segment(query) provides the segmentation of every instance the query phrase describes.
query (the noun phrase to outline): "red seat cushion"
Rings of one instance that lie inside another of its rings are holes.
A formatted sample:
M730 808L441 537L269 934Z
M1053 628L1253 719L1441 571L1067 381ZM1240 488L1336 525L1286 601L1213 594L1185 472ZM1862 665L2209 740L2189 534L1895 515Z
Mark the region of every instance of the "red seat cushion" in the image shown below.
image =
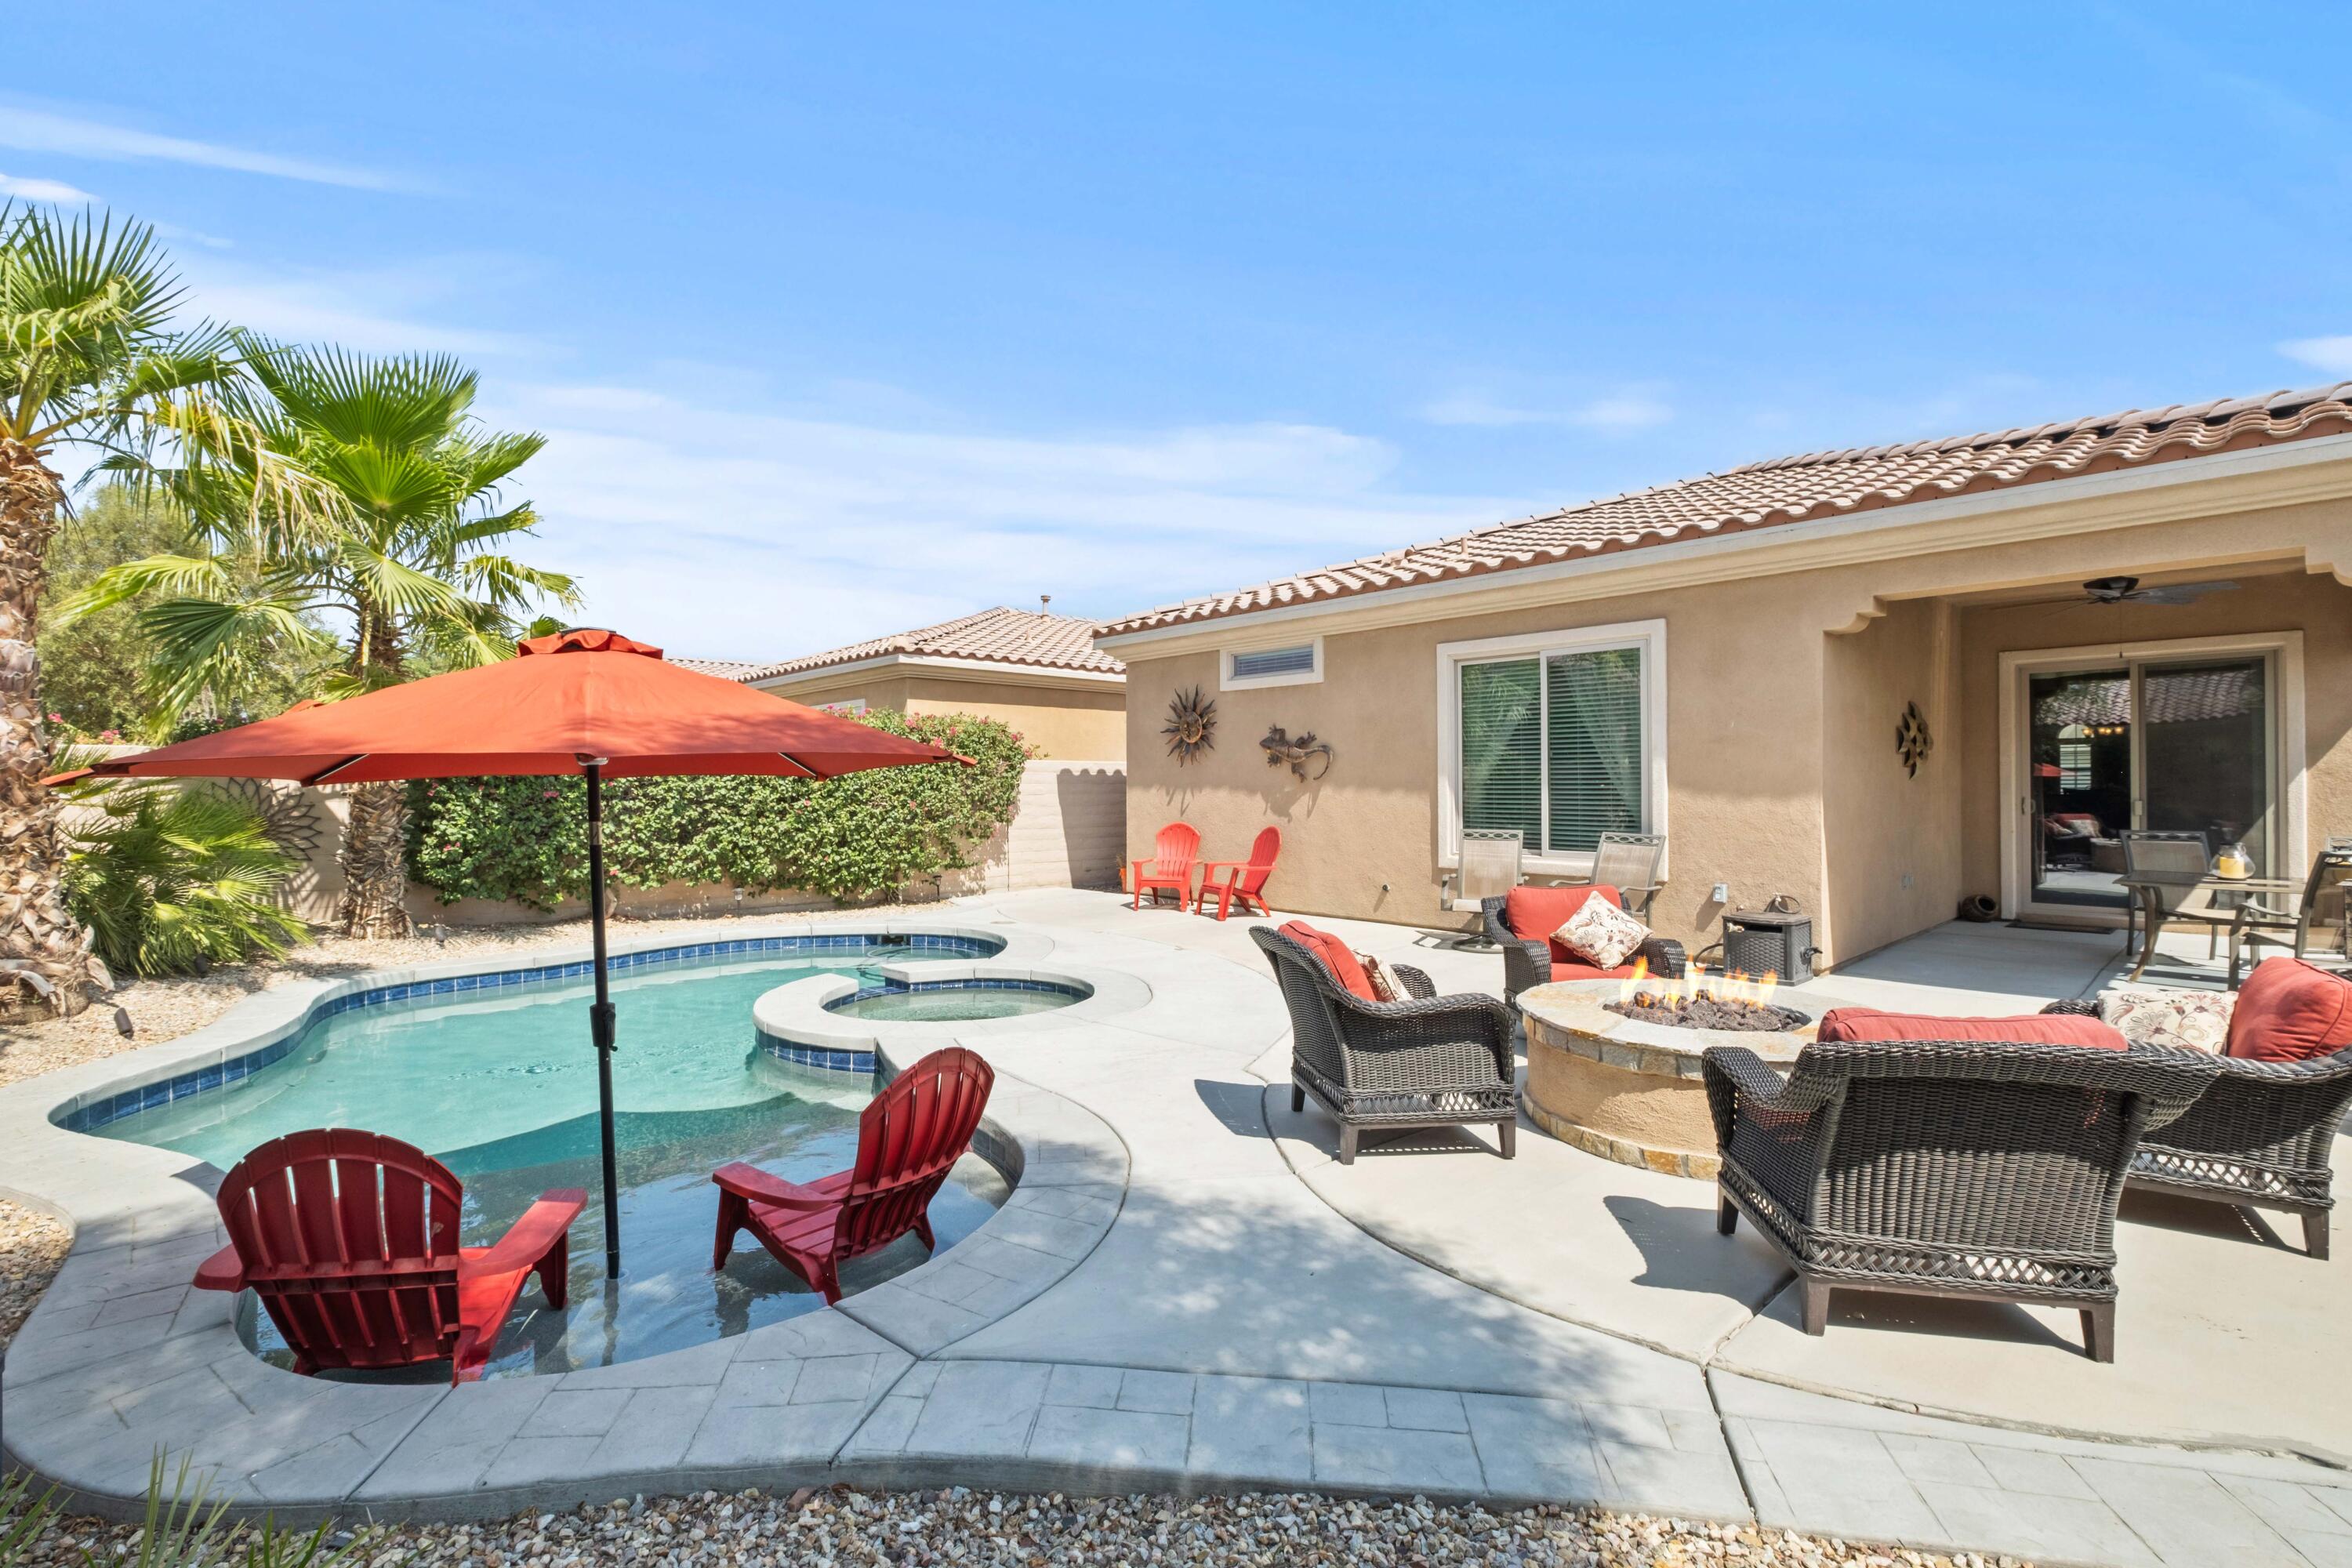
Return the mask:
M1538 887L1522 885L1507 893L1503 919L1515 936L1525 942L1549 941L1552 963L1582 969L1591 968L1580 956L1551 937L1591 898L1597 895L1622 908L1622 897L1614 886ZM1601 978L1602 972L1594 970L1591 973L1553 978Z
M1370 1002L1379 1000L1369 977L1353 951L1340 938L1295 920L1278 928L1280 933L1317 954L1331 975L1349 994Z
M2231 1019L2225 1056L2245 1059L2269 1061L2297 1061L2329 1055L2352 1044L2352 981L2289 956L2274 956L2258 964L2242 986Z
M1580 961L1559 962L1556 957L1550 967L1550 979L1555 982L1581 981L1632 978L1635 973L1635 966L1629 965L1608 969L1600 968Z
M1944 1017L1891 1013L1861 1006L1832 1009L1821 1019L1816 1037L1822 1043L1878 1043L1968 1041L2052 1044L2120 1050L2128 1048L2128 1042L2119 1030L2097 1018L2071 1015L2039 1015L2002 1017Z

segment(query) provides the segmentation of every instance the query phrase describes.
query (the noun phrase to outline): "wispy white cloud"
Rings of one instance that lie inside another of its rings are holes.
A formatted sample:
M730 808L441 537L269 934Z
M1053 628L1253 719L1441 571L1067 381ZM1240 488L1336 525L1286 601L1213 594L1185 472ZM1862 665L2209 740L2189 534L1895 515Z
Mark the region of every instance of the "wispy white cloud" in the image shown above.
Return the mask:
M1106 616L1473 527L1533 510L1527 497L1414 494L1393 482L1397 456L1385 443L1323 426L1250 424L1046 437L980 432L940 423L865 422L725 407L640 386L510 386L483 415L498 425L545 431L550 447L519 476L514 494L531 498L547 519L536 553L584 576L591 614L689 654L779 658L936 620L995 603L1029 604L1050 592L1058 609Z
M2289 358L2331 374L2352 376L2352 335L2335 335L2294 340L2278 344L2279 352Z
M488 358L535 355L543 346L523 334L451 321L452 313L482 310L513 282L511 267L494 258L444 257L368 269L275 268L247 264L227 258L184 254L176 257L190 291L189 313L247 327L270 337L294 342L335 343L365 353L441 352Z
M0 105L0 145L25 151L110 161L156 161L234 171L310 183L365 189L392 189L407 184L383 173L342 164L248 150L27 107Z
M1440 426L1500 428L1528 426L1549 426L1610 434L1626 434L1664 425L1674 419L1674 410L1657 388L1630 387L1598 397L1555 405L1505 399L1477 389L1461 389L1423 405L1420 416L1427 422Z
M63 182L36 177L19 177L0 174L0 195L30 202L72 205L95 204L99 199L88 192Z

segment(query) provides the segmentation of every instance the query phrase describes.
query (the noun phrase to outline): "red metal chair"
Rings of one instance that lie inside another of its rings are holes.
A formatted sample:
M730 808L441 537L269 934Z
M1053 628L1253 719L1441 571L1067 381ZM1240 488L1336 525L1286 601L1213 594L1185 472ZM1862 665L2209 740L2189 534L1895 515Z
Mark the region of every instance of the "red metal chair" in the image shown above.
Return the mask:
M713 1269L724 1268L738 1230L748 1228L770 1253L834 1303L840 1300L839 1264L887 1246L912 1229L929 1248L936 1246L926 1211L956 1160L965 1152L984 1111L994 1072L978 1055L958 1047L934 1052L900 1073L862 1112L855 1165L803 1186L744 1163L730 1163L711 1177L721 1189L713 1253Z
M1269 825L1259 832L1247 861L1208 862L1202 868L1202 879L1194 907L1196 913L1203 910L1213 890L1217 894L1217 920L1225 921L1233 905L1237 902L1246 915L1254 907L1260 915L1272 915L1261 893L1278 856L1282 837L1279 829ZM1227 874L1221 882L1217 878L1221 869Z
M1176 892L1180 911L1192 898L1192 873L1201 843L1198 830L1181 821L1164 826L1156 837L1154 858L1133 861L1133 897L1131 907L1139 909L1141 898L1149 890L1157 903L1160 891L1170 890Z
M448 1359L454 1384L478 1377L527 1277L535 1272L550 1306L560 1310L566 1301L569 1225L584 1208L587 1194L577 1188L549 1191L490 1248L457 1246L463 1186L446 1166L406 1142L359 1130L330 1129L291 1133L252 1150L225 1178L216 1201L231 1242L201 1266L193 1283L201 1289L255 1291L295 1355L295 1371L306 1374L323 1368L384 1368Z

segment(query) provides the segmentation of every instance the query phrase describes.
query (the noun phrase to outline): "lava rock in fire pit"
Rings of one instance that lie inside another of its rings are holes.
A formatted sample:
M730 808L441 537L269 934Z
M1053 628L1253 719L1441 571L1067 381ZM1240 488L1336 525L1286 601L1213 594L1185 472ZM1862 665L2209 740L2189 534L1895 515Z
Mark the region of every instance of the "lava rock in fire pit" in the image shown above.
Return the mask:
M1678 1000L1653 994L1638 994L1630 1000L1604 1004L1605 1010L1642 1022L1673 1027L1759 1032L1785 1031L1807 1023L1806 1014L1765 1004L1724 999L1704 994Z

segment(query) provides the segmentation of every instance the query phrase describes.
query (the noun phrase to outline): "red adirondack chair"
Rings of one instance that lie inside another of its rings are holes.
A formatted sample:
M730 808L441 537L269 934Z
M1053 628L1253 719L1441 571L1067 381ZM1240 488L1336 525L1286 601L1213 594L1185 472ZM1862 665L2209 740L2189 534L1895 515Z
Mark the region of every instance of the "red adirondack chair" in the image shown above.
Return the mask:
M1192 870L1199 850L1201 837L1197 830L1181 821L1164 826L1156 837L1154 858L1133 861L1133 900L1130 907L1139 909L1142 895L1149 890L1157 903L1160 890L1175 891L1180 911L1190 898Z
M1278 828L1269 825L1258 833L1247 861L1208 862L1204 865L1194 912L1204 910L1213 890L1218 898L1217 920L1227 920L1231 906L1238 902L1246 915L1254 905L1258 914L1272 914L1261 893L1278 856L1282 837ZM1221 870L1226 873L1222 881L1217 875Z
M992 1088L993 1071L978 1055L958 1047L936 1051L900 1073L862 1112L855 1165L803 1186L739 1162L721 1168L711 1178L721 1189L712 1268L723 1268L739 1229L749 1229L770 1253L835 1304L840 1300L839 1264L887 1245L912 1229L929 1248L937 1245L927 1216L928 1206L973 1136Z
M291 1133L252 1150L225 1178L216 1200L231 1242L201 1266L193 1283L209 1290L254 1289L295 1355L295 1370L306 1374L323 1368L383 1368L449 1359L454 1384L478 1377L527 1277L536 1272L550 1306L561 1310L566 1300L569 1226L585 1206L586 1194L578 1188L549 1191L491 1247L462 1247L457 1243L463 1186L445 1165L408 1143L362 1130L327 1129Z

